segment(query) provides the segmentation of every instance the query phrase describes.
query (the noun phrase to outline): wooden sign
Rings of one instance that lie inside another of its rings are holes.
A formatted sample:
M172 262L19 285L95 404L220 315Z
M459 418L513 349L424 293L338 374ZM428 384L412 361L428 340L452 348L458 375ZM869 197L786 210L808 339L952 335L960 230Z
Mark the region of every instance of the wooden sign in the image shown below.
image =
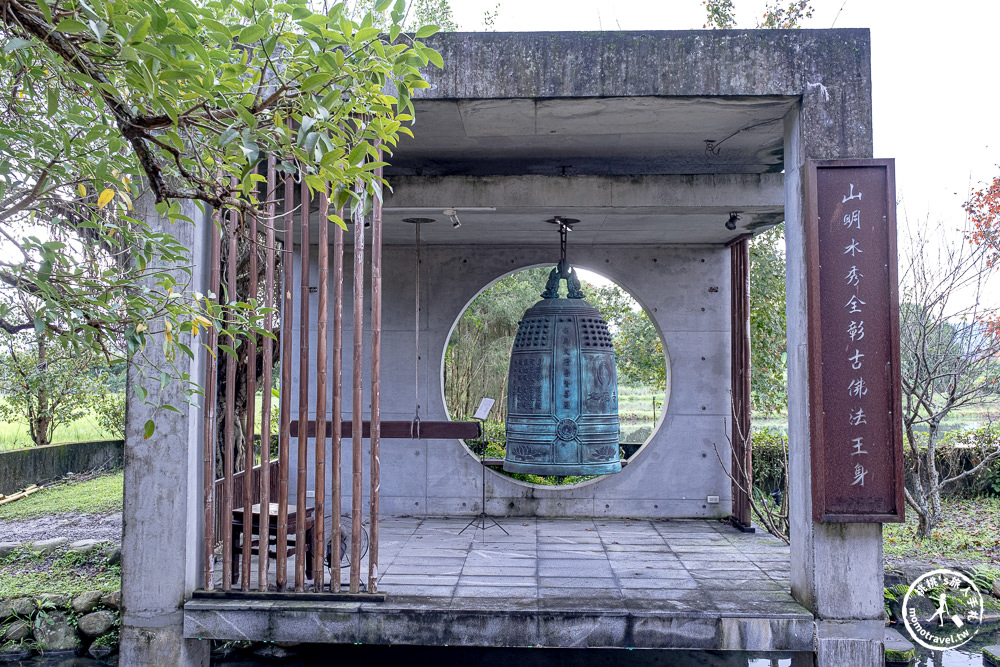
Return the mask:
M897 279L894 160L814 160L808 163L806 241L808 308L810 420L813 520L820 522L902 522L904 515L899 360L899 318Z

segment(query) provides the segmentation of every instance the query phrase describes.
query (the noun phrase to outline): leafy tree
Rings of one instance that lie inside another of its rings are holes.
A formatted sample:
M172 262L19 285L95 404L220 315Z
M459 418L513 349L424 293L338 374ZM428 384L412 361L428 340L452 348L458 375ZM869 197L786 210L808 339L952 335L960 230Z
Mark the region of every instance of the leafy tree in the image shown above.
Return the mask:
M972 191L969 200L963 205L969 217L972 227L970 238L972 242L988 248L988 265L995 268L1000 266L1000 176L996 176L990 185Z
M772 228L754 238L750 244L750 325L751 347L751 408L753 412L764 415L782 412L787 406L785 281L784 230L783 223Z
M94 373L92 367L101 359L93 353L75 354L65 349L52 345L48 333L32 333L25 335L2 334L4 350L0 354L0 393L4 397L0 404L0 420L11 422L26 422L31 440L38 446L51 445L55 429L86 415L89 399L102 391L103 373Z
M537 268L520 272L503 278L477 296L463 313L449 340L445 360L445 385L446 401L454 418L471 416L482 397L493 397L496 401L492 416L501 422L506 420L506 385L511 347L523 312L539 300L548 276L550 268Z
M762 16L758 18L755 27L759 29L788 29L801 28L803 20L812 17L813 9L809 0L790 0L786 6L782 7L781 2L777 0L773 3L769 0L766 4ZM733 0L702 0L706 10L706 22L703 27L714 29L732 29L736 27L735 8Z
M641 306L622 288L613 284L595 288L587 288L587 301L599 309L609 325L615 349L618 383L626 385L643 385L652 387L659 391L664 391L666 387L666 367L663 346L659 333Z
M977 471L1000 456L1000 446L995 443L983 449L978 465L945 477L938 468L936 454L942 433L941 422L954 410L981 402L995 390L999 369L995 361L1000 353L1000 338L991 332L985 323L995 321L996 313L980 304L987 287L991 246L949 241L941 226L933 229L921 228L910 236L901 279L900 342L903 425L906 443L911 453L905 493L906 502L918 515L917 536L928 537L942 520L940 492L944 487Z
M261 314L250 299L241 307L230 294L227 319L169 269L185 270L187 251L173 236L154 229L132 206L140 196L152 199L158 212L176 224L190 223L181 212L181 200L240 213L242 234L246 217L274 194L259 191L256 168L267 155L278 156L278 170L300 174L314 191L331 183L332 210L368 208L376 184L375 167L383 164L376 143L390 151L412 117L411 90L426 85L417 68L442 64L440 55L418 41L435 30L421 27L412 37L401 33L406 11L404 0L380 0L357 21L341 1L316 14L305 0L172 0L124 0L103 3L26 1L6 3L0 15L0 235L14 252L14 259L0 260L0 281L19 299L30 300L30 308L0 307L0 327L8 332L46 332L50 347L96 350L112 358L116 344L139 355L153 334L160 334L169 356L191 353L188 336L209 325L268 334L255 325Z

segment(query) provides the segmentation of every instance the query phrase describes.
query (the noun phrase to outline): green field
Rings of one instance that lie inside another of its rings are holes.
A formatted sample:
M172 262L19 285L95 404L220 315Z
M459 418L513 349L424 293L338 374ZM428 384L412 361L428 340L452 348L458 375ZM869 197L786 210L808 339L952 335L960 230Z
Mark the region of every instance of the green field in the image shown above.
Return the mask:
M116 436L107 432L99 426L96 417L91 412L80 419L56 429L53 440L54 443L78 442L85 441L114 439ZM0 422L0 451L11 450L35 446L30 437L26 423L20 423Z

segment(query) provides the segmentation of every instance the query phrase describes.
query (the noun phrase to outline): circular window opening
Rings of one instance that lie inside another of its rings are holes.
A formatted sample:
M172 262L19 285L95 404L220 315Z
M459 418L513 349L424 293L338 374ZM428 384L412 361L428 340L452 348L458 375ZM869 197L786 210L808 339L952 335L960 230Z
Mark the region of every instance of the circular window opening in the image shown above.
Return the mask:
M482 398L493 398L495 403L486 421L482 441L464 441L473 455L482 456L493 470L523 482L548 486L577 484L592 480L597 476L563 476L508 473L501 468L505 456L508 374L512 345L524 312L541 299L551 267L546 266L527 269L507 275L484 289L470 302L453 326L443 359L443 381L445 404L452 420L471 420ZM667 397L668 372L662 339L652 319L635 299L621 286L590 271L578 270L586 301L601 311L613 342L617 376L620 456L623 462L628 462L651 437L662 417ZM565 296L565 284L560 294Z

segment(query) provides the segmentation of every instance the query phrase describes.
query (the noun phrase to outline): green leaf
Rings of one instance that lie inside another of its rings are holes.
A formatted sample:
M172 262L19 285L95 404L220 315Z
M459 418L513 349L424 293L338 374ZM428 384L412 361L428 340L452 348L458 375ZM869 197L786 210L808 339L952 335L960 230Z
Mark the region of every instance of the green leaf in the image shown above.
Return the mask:
M438 32L440 28L438 25L431 24L420 27L416 33L414 38L419 39L428 37Z
M6 42L3 47L4 52L8 53L28 47L29 47L33 44L32 40L18 37L13 37Z
M254 24L243 29L240 34L239 39L240 42L246 45L250 45L260 40L266 33L266 29L258 24Z
M65 33L78 33L88 31L90 30L86 24L74 19L67 18L60 21L56 28L57 31Z
M144 439L148 440L154 434L155 428L155 422L151 419L145 423L143 431L143 435Z
M435 65L440 69L443 69L443 59L439 52L432 49L428 49L423 52L427 55L429 62Z

